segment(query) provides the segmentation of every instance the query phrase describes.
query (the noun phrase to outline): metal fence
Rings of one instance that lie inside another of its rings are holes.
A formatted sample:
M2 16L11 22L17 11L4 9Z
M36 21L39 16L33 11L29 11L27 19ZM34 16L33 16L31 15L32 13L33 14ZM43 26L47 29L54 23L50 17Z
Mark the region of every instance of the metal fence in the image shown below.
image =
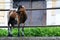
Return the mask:
M47 16L46 12L47 10L60 9L60 7L55 7L57 8L53 7L55 8L46 8L47 4L46 5L46 1L34 1L32 2L31 0L29 1L22 1L18 2L17 0L17 2L13 2L13 8L17 8L16 4L17 5L24 5L26 7L26 11L28 18L25 23L25 26L46 26L46 14ZM10 11L10 9L0 9L0 13L2 11ZM8 3L8 2L7 1L7 3Z

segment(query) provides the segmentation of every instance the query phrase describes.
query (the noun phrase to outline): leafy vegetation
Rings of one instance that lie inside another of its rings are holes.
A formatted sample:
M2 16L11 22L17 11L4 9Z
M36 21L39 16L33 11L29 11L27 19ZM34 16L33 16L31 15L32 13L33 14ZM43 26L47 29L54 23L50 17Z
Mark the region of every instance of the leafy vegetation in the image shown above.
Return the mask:
M35 36L44 37L51 37L56 36L60 36L60 27L37 27L35 28L24 28L24 36L27 37L37 37ZM8 35L8 30L4 29L0 29L0 37L6 36L5 37ZM18 33L18 29L16 28L14 28L12 32L14 34L12 35L16 37ZM22 37L22 29L20 29L20 33Z

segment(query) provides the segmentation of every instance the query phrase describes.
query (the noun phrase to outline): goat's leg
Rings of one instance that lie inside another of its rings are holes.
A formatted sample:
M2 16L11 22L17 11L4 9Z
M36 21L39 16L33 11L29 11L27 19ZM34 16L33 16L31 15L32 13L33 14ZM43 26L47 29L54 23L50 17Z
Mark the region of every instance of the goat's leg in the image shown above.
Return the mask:
M18 38L20 35L20 17L19 15L17 19L18 27Z
M20 25L18 23L18 38L20 35Z
M25 24L23 22L22 29L22 36L24 36L24 26Z
M12 38L12 27L8 26L8 36L11 36Z

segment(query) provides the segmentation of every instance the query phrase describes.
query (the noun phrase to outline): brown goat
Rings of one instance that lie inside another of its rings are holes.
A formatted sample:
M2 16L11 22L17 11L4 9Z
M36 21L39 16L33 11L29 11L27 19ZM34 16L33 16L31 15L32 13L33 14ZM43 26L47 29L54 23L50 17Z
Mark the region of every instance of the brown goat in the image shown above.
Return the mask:
M23 6L22 9L21 7L17 13L15 10L11 10L9 13L9 16L8 27L9 25L8 30L8 36L12 36L11 31L13 26L14 28L14 24L18 23L16 24L18 24L18 36L20 36L19 29L21 27L19 27L21 23L24 25L25 22L27 18L26 10ZM23 30L24 26L23 25L22 27L22 31L25 31ZM17 21L14 19L17 18ZM24 34L23 32L22 37ZM11 27L10 25L11 23Z

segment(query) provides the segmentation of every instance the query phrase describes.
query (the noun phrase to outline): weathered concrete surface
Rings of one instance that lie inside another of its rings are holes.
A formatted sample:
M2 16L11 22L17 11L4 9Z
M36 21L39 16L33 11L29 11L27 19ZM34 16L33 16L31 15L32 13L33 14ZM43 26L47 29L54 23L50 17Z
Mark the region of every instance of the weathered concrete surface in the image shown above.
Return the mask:
M60 37L0 37L0 40L60 40Z

